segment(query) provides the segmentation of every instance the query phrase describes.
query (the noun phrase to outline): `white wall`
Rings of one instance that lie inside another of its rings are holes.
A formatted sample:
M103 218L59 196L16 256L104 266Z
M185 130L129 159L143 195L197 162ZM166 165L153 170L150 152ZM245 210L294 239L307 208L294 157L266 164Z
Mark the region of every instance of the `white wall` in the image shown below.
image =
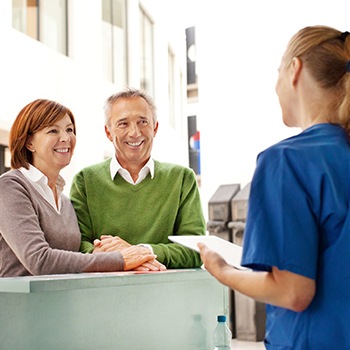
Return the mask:
M156 89L154 98L156 103L158 114L159 127L157 135L154 141L153 157L161 161L172 162L188 166L187 122L185 111L186 105L186 52L185 29L183 23L176 14L182 7L178 7L178 1L150 0L142 0L141 3L146 9L151 18L154 23L155 47L154 46L155 83ZM168 52L169 46L175 54L176 69L174 82L177 95L177 100L175 105L177 121L175 130L169 123L168 66ZM175 12L169 10L173 8Z
M225 0L197 1L198 7L193 13L193 25L196 25L197 41L197 61L199 73L199 89L198 124L201 134L202 176L202 199L205 212L207 212L207 202L221 184L239 183L243 186L251 180L255 166L256 156L261 150L282 139L297 133L299 129L289 129L283 125L277 97L274 90L280 59L291 36L304 26L320 24L334 26L343 31L350 30L350 2L346 0L335 0L331 2L322 0L294 1L290 3L278 0L263 1L259 0L233 1Z
M12 28L12 0L0 0L0 85L2 96L0 107L0 142L5 142L12 122L20 110L28 103L38 98L46 98L56 100L68 106L76 117L77 129L77 146L72 162L62 173L68 183L64 191L68 193L73 175L83 167L103 160L104 156L113 152L112 144L107 141L104 131L103 103L109 95L119 90L122 86L108 82L103 77L101 47L102 49L101 1L69 0L69 57L62 55ZM187 164L187 148L185 130L172 130L168 124L168 66L167 62L168 44L168 31L162 29L159 19L163 15L155 8L149 8L150 14L155 21L156 83L155 99L158 107L160 125L158 135L155 141L154 154L157 159ZM138 87L139 77L138 47L139 41L139 0L129 0L129 25L131 29L128 45L130 52L129 72L132 86ZM176 69L178 74L185 69L184 63L180 60ZM176 38L171 39L173 47L177 47ZM182 50L178 56L184 56Z

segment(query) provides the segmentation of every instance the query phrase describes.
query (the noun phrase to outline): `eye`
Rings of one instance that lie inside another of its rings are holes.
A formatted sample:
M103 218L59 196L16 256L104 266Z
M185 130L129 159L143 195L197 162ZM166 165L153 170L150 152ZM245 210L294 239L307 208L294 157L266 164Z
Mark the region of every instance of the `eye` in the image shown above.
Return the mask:
M125 122L118 122L117 125L118 128L125 128L127 125L127 123Z
M48 131L49 135L50 133L54 134L58 133L58 130L56 129L49 129Z
M74 133L74 128L72 127L68 127L70 128L67 128L66 132L69 133Z

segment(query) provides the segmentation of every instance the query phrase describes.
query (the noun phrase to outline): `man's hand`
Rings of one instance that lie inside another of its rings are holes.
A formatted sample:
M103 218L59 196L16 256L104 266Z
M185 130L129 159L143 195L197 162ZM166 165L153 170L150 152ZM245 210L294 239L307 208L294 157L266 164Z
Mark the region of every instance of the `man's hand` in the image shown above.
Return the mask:
M93 243L95 247L93 253L119 251L123 249L127 248L131 246L131 244L130 244L118 236L102 235L99 239L95 239Z

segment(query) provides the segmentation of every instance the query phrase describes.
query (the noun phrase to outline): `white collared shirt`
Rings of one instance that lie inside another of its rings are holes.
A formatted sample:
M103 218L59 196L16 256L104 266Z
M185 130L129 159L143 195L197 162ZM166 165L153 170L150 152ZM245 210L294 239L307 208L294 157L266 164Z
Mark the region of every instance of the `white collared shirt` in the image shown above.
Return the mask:
M126 169L121 166L117 160L115 155L114 155L111 160L110 165L110 169L111 179L113 180L118 172L127 182L131 184L136 185L142 182L150 172L151 175L152 180L154 176L154 161L151 157L148 161L140 171L139 174L138 179L134 182L130 174Z
M58 200L58 208L55 201L54 195L51 189L48 185L48 178L39 170L33 166L34 165L29 164L29 170L22 167L19 169L24 176L31 182L33 186L48 203L59 213L61 209L61 194L63 191L65 184L64 179L59 175L57 180L56 185Z

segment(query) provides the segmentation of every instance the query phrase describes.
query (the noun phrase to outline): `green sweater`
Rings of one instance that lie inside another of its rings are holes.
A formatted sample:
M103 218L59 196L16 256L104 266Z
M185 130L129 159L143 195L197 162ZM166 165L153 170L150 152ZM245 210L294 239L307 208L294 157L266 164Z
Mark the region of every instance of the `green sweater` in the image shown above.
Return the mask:
M118 236L131 244L147 243L151 245L158 260L169 268L181 268L198 267L202 264L199 254L191 250L169 241L167 236L174 235L205 235L205 222L200 201L200 197L194 173L191 169L177 165L155 161L155 170L153 180L149 174L141 183L135 185L129 184L118 174L111 181L110 170L110 159L100 163L86 168L75 175L71 189L71 199L77 215L82 237L81 252L90 252L94 249L93 240L103 235L109 235Z

